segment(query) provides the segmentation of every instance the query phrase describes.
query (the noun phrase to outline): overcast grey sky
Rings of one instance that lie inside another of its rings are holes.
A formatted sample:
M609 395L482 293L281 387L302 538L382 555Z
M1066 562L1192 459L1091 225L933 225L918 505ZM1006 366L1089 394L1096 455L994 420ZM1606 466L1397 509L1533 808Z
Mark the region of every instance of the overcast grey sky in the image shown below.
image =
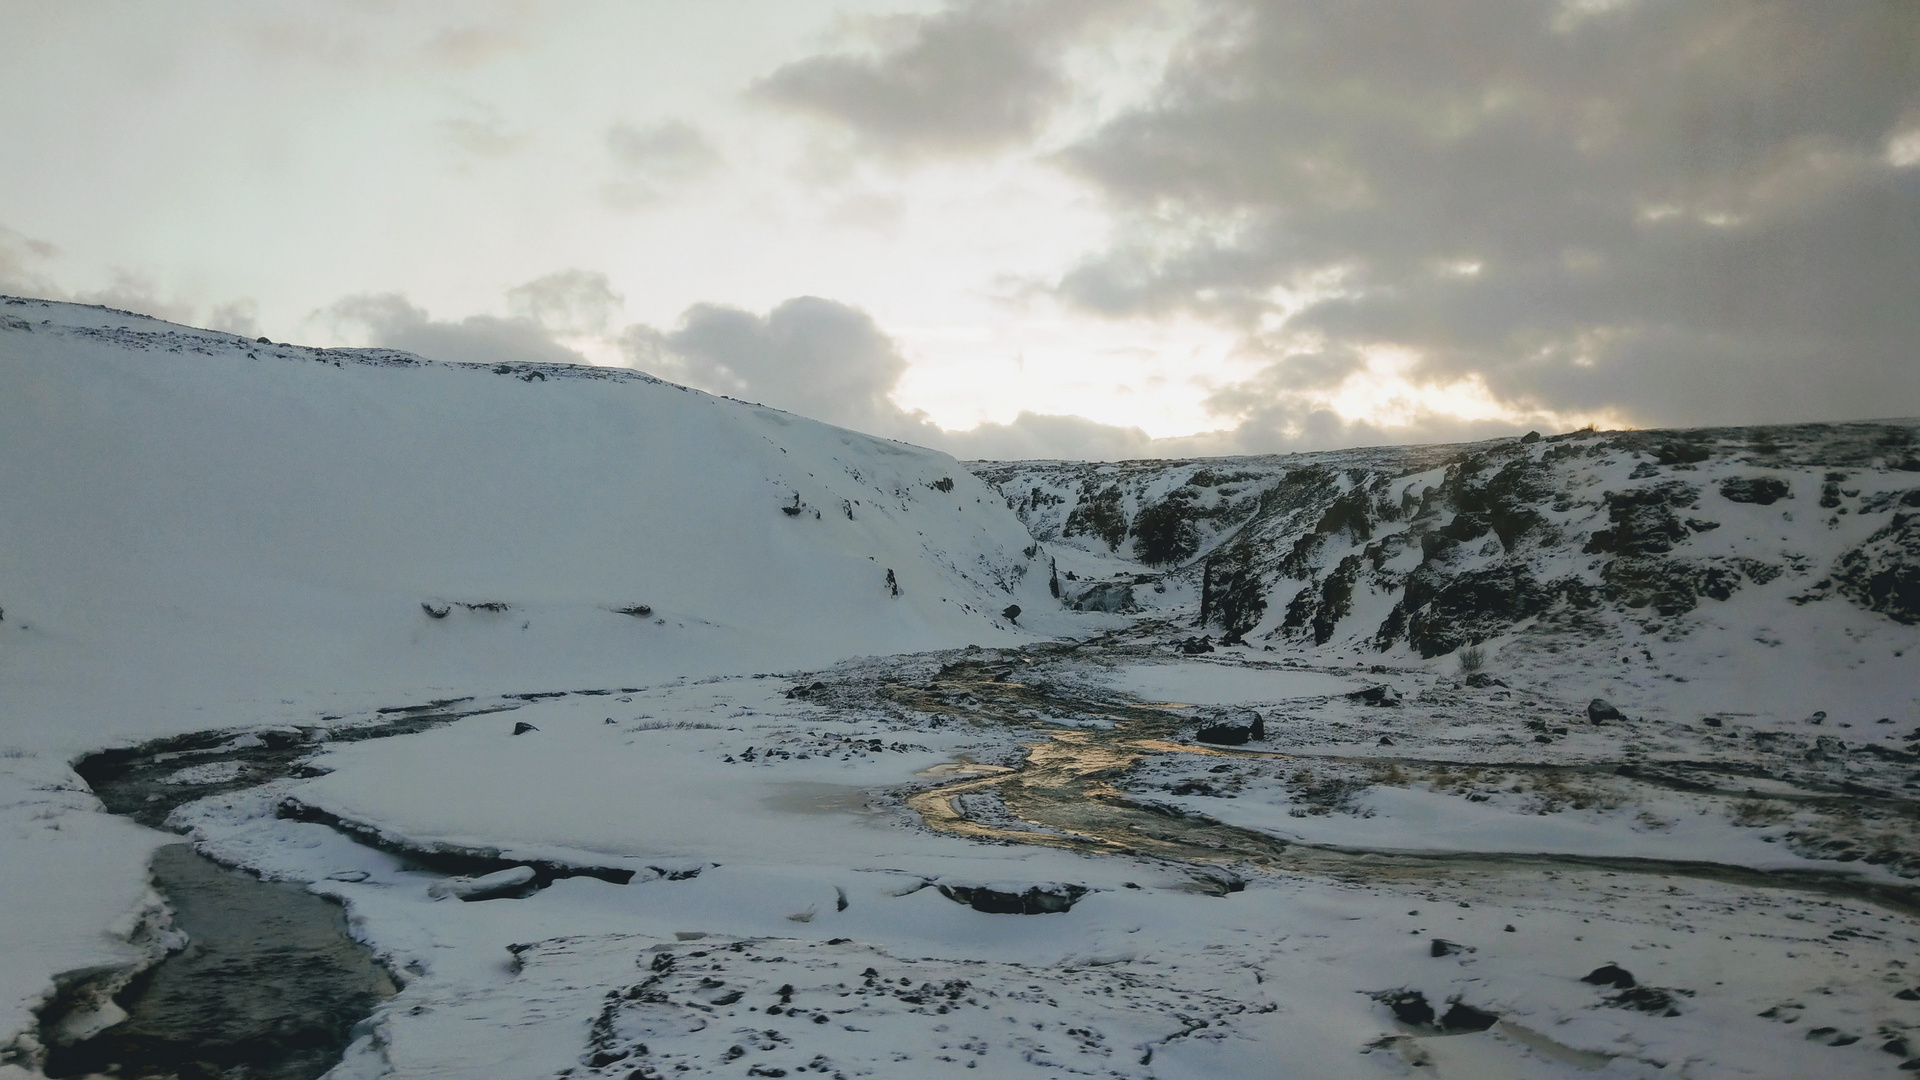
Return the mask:
M669 378L969 456L1120 456L1267 451L1575 427L1744 423L1920 415L1920 13L1917 0L1461 0L1413 5L1400 0L796 0L126 2L0 0L0 291L102 302L193 323L312 343L385 344L447 359L561 359L636 365Z

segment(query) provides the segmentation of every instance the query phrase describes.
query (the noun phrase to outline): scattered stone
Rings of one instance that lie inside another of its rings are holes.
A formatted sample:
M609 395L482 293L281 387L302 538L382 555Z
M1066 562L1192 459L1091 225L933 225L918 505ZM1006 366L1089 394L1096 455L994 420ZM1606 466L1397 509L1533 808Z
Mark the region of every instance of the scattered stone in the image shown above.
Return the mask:
M1587 712L1590 721L1595 724L1611 721L1620 721L1625 719L1622 713L1613 705L1604 698L1595 698L1590 701Z
M1475 672L1466 676L1465 685L1474 688L1484 688L1495 687L1508 688L1508 684L1483 672Z
M1190 637L1179 643L1180 652L1187 655L1198 655L1215 651L1210 636Z
M1714 717L1705 717L1701 722L1706 726L1712 728L1719 728L1723 727L1723 722L1720 718Z
M1822 725L1826 720L1828 714L1823 710L1815 712L1808 717L1806 722L1813 725Z

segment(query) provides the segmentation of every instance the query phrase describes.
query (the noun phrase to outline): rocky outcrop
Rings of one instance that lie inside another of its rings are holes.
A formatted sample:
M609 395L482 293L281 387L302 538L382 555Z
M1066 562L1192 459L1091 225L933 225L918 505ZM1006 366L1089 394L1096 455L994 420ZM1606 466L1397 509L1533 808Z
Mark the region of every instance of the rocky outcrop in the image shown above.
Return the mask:
M1832 570L1831 580L1841 594L1866 608L1907 624L1920 623L1920 514L1896 514L1888 524L1870 536L1864 543L1843 553Z

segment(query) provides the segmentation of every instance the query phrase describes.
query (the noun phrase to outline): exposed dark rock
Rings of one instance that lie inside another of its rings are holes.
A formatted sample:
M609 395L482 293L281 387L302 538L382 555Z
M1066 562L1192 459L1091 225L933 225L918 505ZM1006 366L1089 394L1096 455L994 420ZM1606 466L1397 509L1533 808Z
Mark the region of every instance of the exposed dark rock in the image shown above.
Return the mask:
M1674 1018L1680 1015L1674 994L1686 992L1645 986L1636 986L1606 997L1601 1003L1609 1007L1627 1009Z
M1582 982L1599 986L1606 986L1622 990L1631 988L1637 985L1637 980L1630 972L1616 964L1608 963L1590 972L1581 978Z
M1450 1032L1477 1032L1487 1030L1500 1020L1498 1015L1466 1004L1455 999L1445 1014L1440 1017L1439 1026L1444 1030Z
M1181 652L1187 655L1198 655L1215 651L1210 635L1200 637L1189 637L1178 644Z
M1459 954L1467 951L1465 945L1440 938L1433 938L1430 945L1430 956L1436 958Z
M999 914L1039 914L1068 912L1090 890L1084 886L1068 884L1033 885L1021 891L1015 886L961 885L941 884L936 887L946 897L981 912Z
M944 493L948 493L952 491L954 487L954 481L949 477L942 477L930 483L929 487Z
M1377 685L1347 694L1348 699L1367 705L1389 707L1396 707L1402 704L1402 697L1396 689L1387 685Z
M1128 524L1123 505L1123 495L1118 485L1111 485L1097 491L1091 490L1096 482L1090 478L1083 487L1079 504L1068 514L1061 533L1062 538L1083 534L1096 536L1114 550L1128 537Z
M1843 553L1834 566L1831 578L1840 593L1861 606L1907 624L1920 623L1920 515L1900 513L1858 546Z
M451 605L446 603L435 603L430 601L421 603L422 608L432 619L445 619L451 611Z
M1655 454L1660 465L1690 464L1707 460L1713 453L1708 447L1694 443L1674 442L1662 445Z
M1467 686L1473 688L1480 688L1499 687L1506 688L1508 684L1483 672L1476 671L1466 676L1464 681Z
M1249 741L1264 740L1264 719L1255 713L1248 723L1237 724L1227 723L1204 726L1197 731L1195 737L1196 741L1218 745L1241 745Z
M1184 562L1199 549L1200 535L1194 519L1195 501L1199 493L1191 487L1182 487L1174 491L1161 501L1142 507L1132 521L1135 553L1142 563L1151 566Z
M1625 719L1619 709L1603 698L1595 698L1590 701L1587 710L1589 720L1596 725L1608 721L1619 721Z
M1402 989L1376 993L1372 995L1375 1000L1385 1004L1400 1022L1418 1027L1427 1027L1432 1025L1436 1017L1435 1011L1422 993L1415 990Z
M1000 615L1010 623L1017 624L1017 620L1022 611L1021 607L1015 603L1005 608Z
M652 609L648 604L636 604L631 606L614 609L616 613L641 618L652 616Z
M1545 613L1561 598L1584 601L1583 586L1541 585L1520 562L1504 561L1485 568L1450 577L1431 565L1424 565L1407 576L1403 600L1407 642L1426 659L1499 635L1514 623Z
M524 721L516 722L512 730L511 734L515 736L540 730L534 725Z
M1719 493L1729 501L1762 505L1769 505L1783 498L1790 497L1790 485L1785 481L1770 477L1741 477L1724 480Z
M1583 549L1588 553L1609 553L1619 555L1664 554L1689 537L1689 532L1676 515L1673 509L1692 505L1700 498L1698 489L1682 483L1668 483L1622 492L1609 492L1605 498L1612 528L1595 531Z

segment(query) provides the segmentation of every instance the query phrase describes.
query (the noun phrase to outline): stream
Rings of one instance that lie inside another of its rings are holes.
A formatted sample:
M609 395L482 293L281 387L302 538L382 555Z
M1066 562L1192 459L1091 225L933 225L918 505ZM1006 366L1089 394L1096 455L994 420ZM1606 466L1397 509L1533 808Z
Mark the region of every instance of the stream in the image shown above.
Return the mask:
M173 912L173 929L186 935L186 946L114 988L123 972L68 986L39 1015L46 1076L58 1078L110 1074L117 1077L192 1080L314 1080L336 1065L360 1022L397 989L389 972L350 933L343 905L297 884L267 881L199 855L189 843L159 847L150 865L153 884ZM74 767L111 812L163 830L173 809L192 801L292 776L313 775L303 762L327 744L415 733L485 710L452 711L440 702L418 708L389 710L378 724L338 729L298 728L192 734L92 755ZM61 1029L101 1006L110 989L111 1006L126 1018L82 1039L63 1037Z

